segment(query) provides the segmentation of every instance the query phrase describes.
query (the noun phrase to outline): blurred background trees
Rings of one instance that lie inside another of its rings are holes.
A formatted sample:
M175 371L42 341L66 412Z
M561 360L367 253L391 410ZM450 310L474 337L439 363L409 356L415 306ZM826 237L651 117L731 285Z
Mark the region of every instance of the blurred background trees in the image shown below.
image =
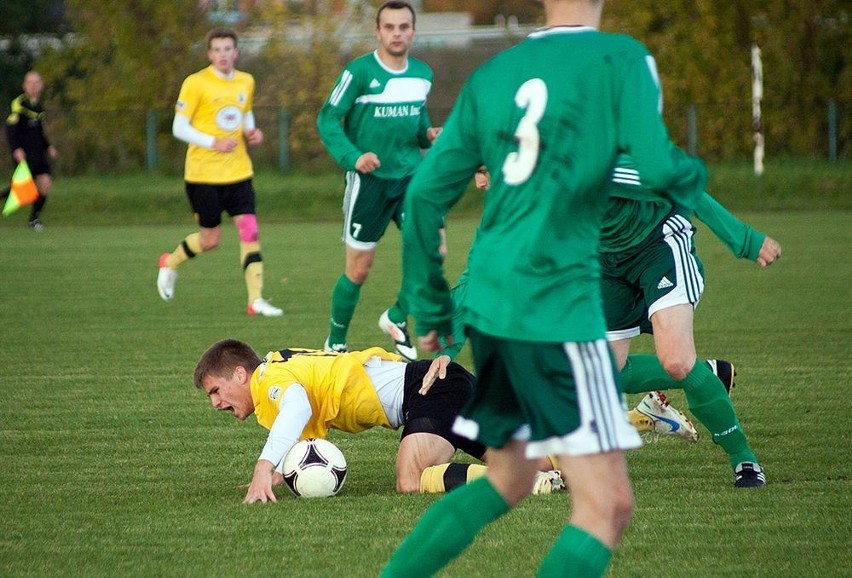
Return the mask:
M287 148L297 163L325 158L314 128L315 115L345 61L376 46L371 34L376 3L362 0L130 0L109 3L102 0L4 0L0 5L0 114L6 115L9 100L19 93L23 72L36 65L46 78L48 104L55 109L49 128L63 143L63 171L136 170L145 156L145 130L154 129L164 168L179 170L182 147L170 137L172 108L183 77L205 66L204 33L218 22L235 26L241 34L242 55L238 66L252 72L258 80L256 110L260 124L274 142L280 126L289 129ZM837 156L852 157L852 8L847 0L691 0L607 2L603 30L628 33L643 41L657 57L664 89L667 121L675 141L686 147L689 115L698 125L697 153L712 161L747 158L751 150L751 44L758 42L764 61L764 119L768 158L785 155L825 157L830 110L834 114ZM540 4L526 0L420 0L420 13L463 10L470 14L472 40L462 47L415 45L414 54L430 63L437 74L429 109L437 123L444 119L468 72L499 50L517 41L541 19ZM478 31L503 30L497 41L482 41ZM260 163L275 164L275 152L258 151Z

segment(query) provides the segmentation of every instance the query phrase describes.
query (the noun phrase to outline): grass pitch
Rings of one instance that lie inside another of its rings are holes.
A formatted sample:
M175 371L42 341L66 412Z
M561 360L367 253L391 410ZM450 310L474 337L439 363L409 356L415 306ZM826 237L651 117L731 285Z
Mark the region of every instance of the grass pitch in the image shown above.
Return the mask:
M240 503L266 433L252 418L243 423L211 409L204 394L191 386L191 374L199 354L214 341L230 336L246 340L261 352L284 346L321 346L326 335L330 290L343 265L338 223L265 223L261 212L261 231L266 269L266 296L286 310L283 319L248 318L235 233L227 227L221 247L181 269L174 303L160 302L155 286L157 255L174 247L193 225L128 226L118 217L110 227L61 223L38 235L20 226L0 226L0 555L0 575L207 575L375 576L392 551L435 496L397 496L393 490L396 432L384 431L332 435L349 460L350 473L341 495L329 500L295 500L282 488L278 504L245 506ZM783 243L783 260L766 271L733 257L703 228L697 240L707 271L707 291L695 318L699 355L732 359L740 372L733 399L746 433L767 471L769 486L759 490L734 490L726 459L699 424L703 439L695 445L664 438L628 455L637 502L634 519L611 567L610 576L852 576L852 468L849 400L852 315L850 211L748 213L740 216ZM470 550L446 570L445 576L530 576L564 522L568 501L565 494L532 498L482 533ZM399 235L391 230L383 244L352 326L350 346L390 345L374 324L399 283ZM450 221L449 276L460 273L475 221L457 218ZM686 410L683 395L672 391L673 405ZM650 351L646 340L635 350Z

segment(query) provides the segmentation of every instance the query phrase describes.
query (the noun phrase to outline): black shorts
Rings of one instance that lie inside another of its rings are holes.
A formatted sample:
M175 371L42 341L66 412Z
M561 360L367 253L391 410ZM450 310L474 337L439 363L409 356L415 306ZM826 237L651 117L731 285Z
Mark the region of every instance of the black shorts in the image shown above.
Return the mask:
M454 448L459 449L477 459L481 459L487 449L483 445L452 433L452 426L455 419L472 395L476 378L462 366L453 362L448 366L446 378L436 380L426 395L421 395L419 391L424 377L432 362L428 360L410 362L406 367L403 406L403 423L402 438L413 433L430 433L440 436L452 444Z
M197 216L197 220L202 228L215 228L221 224L221 214L224 210L232 217L237 215L250 214L255 214L255 195L251 179L228 184L203 184L186 182L186 193L193 211Z
M26 156L26 162L33 177L44 174L51 175L51 170L47 156L44 151L29 151L25 150ZM12 157L13 166L17 166L18 162Z

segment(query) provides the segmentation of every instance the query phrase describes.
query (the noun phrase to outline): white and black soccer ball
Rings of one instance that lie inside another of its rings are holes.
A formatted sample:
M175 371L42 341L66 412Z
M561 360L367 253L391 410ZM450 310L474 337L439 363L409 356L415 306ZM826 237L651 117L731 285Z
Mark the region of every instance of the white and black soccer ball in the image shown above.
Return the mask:
M312 438L297 442L290 450L284 458L282 471L285 483L296 497L330 497L336 495L342 487L345 481L348 469L346 460L342 452L329 440Z

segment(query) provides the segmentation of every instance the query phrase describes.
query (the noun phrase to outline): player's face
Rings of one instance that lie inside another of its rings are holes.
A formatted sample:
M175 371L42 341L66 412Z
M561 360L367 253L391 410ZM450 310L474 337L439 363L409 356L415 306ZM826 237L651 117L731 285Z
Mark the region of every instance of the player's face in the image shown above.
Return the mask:
M413 21L413 15L409 9L384 9L379 16L379 24L376 31L377 38L380 43L380 51L394 57L407 56L413 41L415 33Z
M237 367L231 376L227 377L208 375L204 380L202 385L210 400L211 404L216 410L230 412L239 420L244 420L254 412L254 404L251 396L249 382L250 377L246 369L242 367Z
M239 53L232 38L215 38L210 41L210 45L207 52L208 59L217 71L224 74L230 74L234 69L235 63Z

